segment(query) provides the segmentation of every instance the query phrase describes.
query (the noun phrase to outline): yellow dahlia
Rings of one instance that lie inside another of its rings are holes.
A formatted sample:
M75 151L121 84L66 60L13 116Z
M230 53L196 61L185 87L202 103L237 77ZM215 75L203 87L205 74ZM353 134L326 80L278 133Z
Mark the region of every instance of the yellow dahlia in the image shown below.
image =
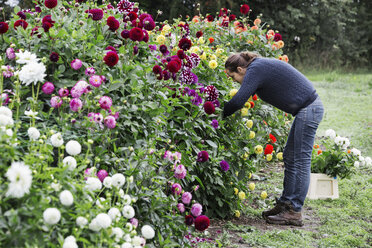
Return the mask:
M252 128L253 124L253 121L252 120L248 120L246 123L247 128Z
M255 137L255 132L254 131L250 131L249 138L250 139L256 138Z
M209 62L209 66L211 69L215 69L218 65L216 60L212 60Z
M238 91L237 89L234 89L230 90L229 94L231 98L232 97L235 96Z
M256 145L254 149L256 154L261 154L263 151L263 147L261 145L257 145L257 147Z

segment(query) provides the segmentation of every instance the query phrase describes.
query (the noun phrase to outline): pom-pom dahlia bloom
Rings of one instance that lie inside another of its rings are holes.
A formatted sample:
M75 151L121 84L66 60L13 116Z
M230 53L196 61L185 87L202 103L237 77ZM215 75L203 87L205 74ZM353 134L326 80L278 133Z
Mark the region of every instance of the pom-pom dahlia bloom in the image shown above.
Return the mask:
M9 168L8 169L5 175L8 179L10 182L8 186L8 189L5 195L8 197L20 198L24 196L26 194L28 194L31 187L32 181L32 173L28 166L23 163L25 162L13 162Z
M16 57L15 50L11 47L9 47L8 49L7 47L6 54L9 60L14 60ZM1 26L0 28L1 29ZM1 31L0 32L1 34Z
M92 18L94 21L98 21L102 19L103 17L103 13L102 9L91 9L90 8L89 13L92 17Z
M206 100L208 101L212 101L212 102L218 99L219 93L215 86L211 85L210 85L206 87L204 93L205 91L206 96Z
M174 194L178 194L177 195L181 194L182 190L182 188L180 184L176 183L174 183L171 188L171 192Z
M106 96L102 96L99 101L100 107L103 109L110 109L110 108L112 105L112 99L110 97Z
M108 176L108 172L106 170L102 169L97 172L97 176L102 183L107 176Z
M267 144L269 145L266 145L264 152L265 155L270 154L273 152L273 146L271 144Z
M178 46L179 48L185 51L186 51L190 49L192 45L191 40L190 40L187 38L183 38L179 41Z
M92 191L94 191L101 190L102 186L102 185L101 181L97 178L92 177L88 177L86 182L86 186L85 186L87 190Z
M0 34L3 34L7 32L9 28L9 25L5 22L0 22Z
M63 101L59 96L53 96L50 101L51 107L55 108L59 108L62 105Z
M109 26L109 30L114 31L116 31L120 26L120 24L118 20L113 16L109 16L107 19L107 25Z
M185 218L185 224L189 226L191 226L194 222L194 217L191 215L186 215Z
M73 98L70 102L70 108L73 112L77 112L81 109L83 105L82 101L78 98Z
M190 211L192 215L196 217L201 215L202 211L202 205L198 203L194 203L191 208L191 211Z
M108 67L112 67L114 66L118 63L119 59L119 57L117 53L113 51L108 51L104 57L103 59L106 65L110 66Z
M215 107L213 103L209 101L206 101L203 106L205 112L209 115L214 113L215 111Z
M35 141L36 140L40 137L40 134L39 130L34 127L30 127L27 132L30 139L31 140Z
M62 162L63 164L63 166L67 166L69 170L74 170L77 166L77 162L75 158L71 156L68 156L64 158Z
M135 215L135 211L133 207L129 205L125 205L127 206L124 206L122 211L123 217L128 218L126 219L130 219L134 217Z
M58 2L57 0L45 0L45 1L44 3L47 8L51 9L57 6Z
M248 13L250 9L249 5L245 4L243 4L240 9L240 12L245 15L248 14Z
M177 165L175 169L174 176L179 179L184 179L186 175L187 172L185 167L183 166L185 165L180 164L178 165Z
M60 201L62 205L66 206L70 206L72 205L74 201L72 193L69 190L65 190L61 192L59 196Z
M212 127L216 129L217 129L219 125L218 120L214 119L213 119L211 123Z
M177 208L180 213L184 213L185 211L185 207L183 203L178 203L177 206Z
M42 87L42 91L46 94L52 94L55 88L54 84L50 82L45 82L47 83L44 83Z
M90 84L95 87L99 87L102 83L102 79L101 76L97 75L92 75L91 77L90 75L89 82Z
M210 221L208 217L204 215L201 215L197 217L194 222L195 228L196 229L199 231L203 231L207 229L209 227L210 223Z
M72 69L77 70L79 70L82 66L82 61L79 59L74 59L71 63L71 65L70 63Z
M71 140L67 142L66 147L66 151L69 155L73 156L77 155L81 153L81 146L79 142L74 140Z
M144 36L144 34L141 28L135 27L133 28L129 31L129 38L133 41L142 41L142 40Z
M19 78L21 82L27 86L32 83L37 84L40 80L40 82L44 81L44 77L47 75L45 73L46 69L45 65L42 63L32 62L30 62L25 65L24 65L19 73Z
M57 224L60 220L61 219L61 215L60 211L56 208L47 208L43 213L43 218L45 223L51 225Z
M151 239L155 237L155 233L154 229L150 226L148 225L144 225L141 229L142 236L146 239Z
M120 188L124 185L125 181L125 177L124 175L120 173L117 173L112 176L112 185L115 187Z
M185 204L190 204L190 203L192 199L192 194L189 192L184 192L182 195L182 202Z
M54 147L58 147L62 146L64 141L62 136L61 133L57 133L52 135L50 141L51 139L51 142Z

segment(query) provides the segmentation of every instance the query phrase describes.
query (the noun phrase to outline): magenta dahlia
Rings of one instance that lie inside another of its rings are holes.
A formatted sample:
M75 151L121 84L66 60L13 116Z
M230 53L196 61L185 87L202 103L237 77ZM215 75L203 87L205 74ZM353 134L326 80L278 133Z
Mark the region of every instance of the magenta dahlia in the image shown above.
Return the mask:
M227 161L223 160L220 162L220 166L223 171L228 171L230 167Z
M98 179L102 182L103 182L104 178L106 178L108 176L108 172L106 170L102 169L98 171L97 174Z
M47 8L51 9L57 6L58 2L57 0L45 0L45 1L44 3Z
M70 102L70 108L73 112L77 112L81 109L83 105L82 101L78 98L73 98Z
M274 41L277 41L275 42L282 40L282 35L278 33L277 32L274 36Z
M203 106L204 107L204 111L209 115L214 113L215 112L215 108L214 104L210 101L206 101Z
M92 86L93 86L97 88L102 84L102 80L101 76L97 75L92 75L91 77L90 75L89 82Z
M178 209L180 213L186 212L185 211L185 207L183 203L178 203L177 206Z
M58 91L59 96L61 97L65 97L69 95L69 90L66 88L60 88Z
M171 188L171 190L173 194L177 194L177 195L181 194L182 190L182 188L180 184L176 183L174 183Z
M5 22L0 22L0 34L3 34L7 32L9 28L9 25Z
M178 46L179 48L184 50L185 51L186 51L191 48L192 45L191 40L190 40L187 38L183 38L179 41Z
M184 50L179 50L177 51L177 55L181 60L185 58L186 58L187 55L185 54Z
M250 9L249 5L245 4L243 4L240 9L240 12L245 15L248 14L248 13Z
M112 99L110 97L106 96L102 96L99 100L100 107L103 109L107 109L106 110L110 109L110 108L112 105Z
M206 17L208 22L213 22L214 21L214 17L211 15L207 15L207 17Z
M6 55L10 61L11 60L12 60L16 58L15 51L12 47L10 47L6 49Z
M51 107L55 108L59 108L62 105L63 101L59 96L53 96L50 101Z
M190 203L192 199L192 194L189 192L184 192L182 195L182 202L185 204L190 204Z
M134 5L135 4L127 0L121 0L117 5L117 9L118 9L120 13L122 13L126 14L133 10Z
M26 15L23 11L19 11L17 14L21 19L26 20Z
M55 22L54 20L53 22L51 15L47 15L43 17L42 21L43 25L45 23L50 23L53 27L53 25Z
M119 28L120 24L118 20L113 16L109 16L107 19L107 25L109 26L109 30L113 31L114 32Z
M185 166L181 164L180 164L176 166L174 174L175 178L180 179L184 179L187 173Z
M43 84L42 87L42 91L46 94L52 94L55 88L54 84L50 82L47 82Z
M119 59L119 57L117 53L113 51L108 51L104 57L103 59L106 65L110 66L108 67L112 67L114 66L118 63Z
M80 69L82 65L82 61L79 59L74 59L71 63L71 65L70 63L72 69L77 70L79 70Z
M113 116L109 115L111 116L107 116L104 120L104 124L107 128L112 129L116 127L116 120Z
M195 229L199 230L197 231L202 231L206 230L209 226L210 225L210 221L208 217L204 215L201 215L197 217L194 222L195 226Z
M132 28L129 32L129 38L134 41L141 41L143 39L144 35L142 29L137 27Z
M200 151L197 155L197 162L204 162L208 161L209 157L209 155L207 151Z

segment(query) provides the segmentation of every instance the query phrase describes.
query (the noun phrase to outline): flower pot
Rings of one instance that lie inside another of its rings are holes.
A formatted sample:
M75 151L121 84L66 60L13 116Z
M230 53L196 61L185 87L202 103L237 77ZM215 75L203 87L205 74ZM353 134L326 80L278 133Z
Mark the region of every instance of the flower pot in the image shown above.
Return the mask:
M310 199L335 199L339 198L338 186L338 182L336 178L329 177L328 175L320 173L311 173L310 180L309 191L308 189L307 198Z

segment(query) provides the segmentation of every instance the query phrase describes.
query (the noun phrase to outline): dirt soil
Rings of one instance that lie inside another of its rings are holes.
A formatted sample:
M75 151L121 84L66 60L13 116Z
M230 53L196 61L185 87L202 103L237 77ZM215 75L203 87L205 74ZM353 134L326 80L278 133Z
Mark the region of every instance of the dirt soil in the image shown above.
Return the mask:
M253 217L248 217L243 215L239 218L234 218L229 220L211 219L210 225L208 229L211 238L216 238L226 230L231 236L230 240L233 245L225 248L233 247L237 247L241 248L250 247L249 244L245 244L243 239L241 238L241 234L250 230L249 227L263 232L275 230L284 230L293 229L304 230L313 232L317 232L317 230L320 225L320 220L311 208L305 205L303 209L303 216L304 224L302 227L294 226L287 226L268 224L266 222L263 218ZM282 165L277 166L271 166L268 168L261 169L257 175L268 175L267 172L271 171L275 173L285 173ZM244 228L245 230L233 230L226 224L230 222L235 226L239 226ZM259 183L265 183L263 181Z

